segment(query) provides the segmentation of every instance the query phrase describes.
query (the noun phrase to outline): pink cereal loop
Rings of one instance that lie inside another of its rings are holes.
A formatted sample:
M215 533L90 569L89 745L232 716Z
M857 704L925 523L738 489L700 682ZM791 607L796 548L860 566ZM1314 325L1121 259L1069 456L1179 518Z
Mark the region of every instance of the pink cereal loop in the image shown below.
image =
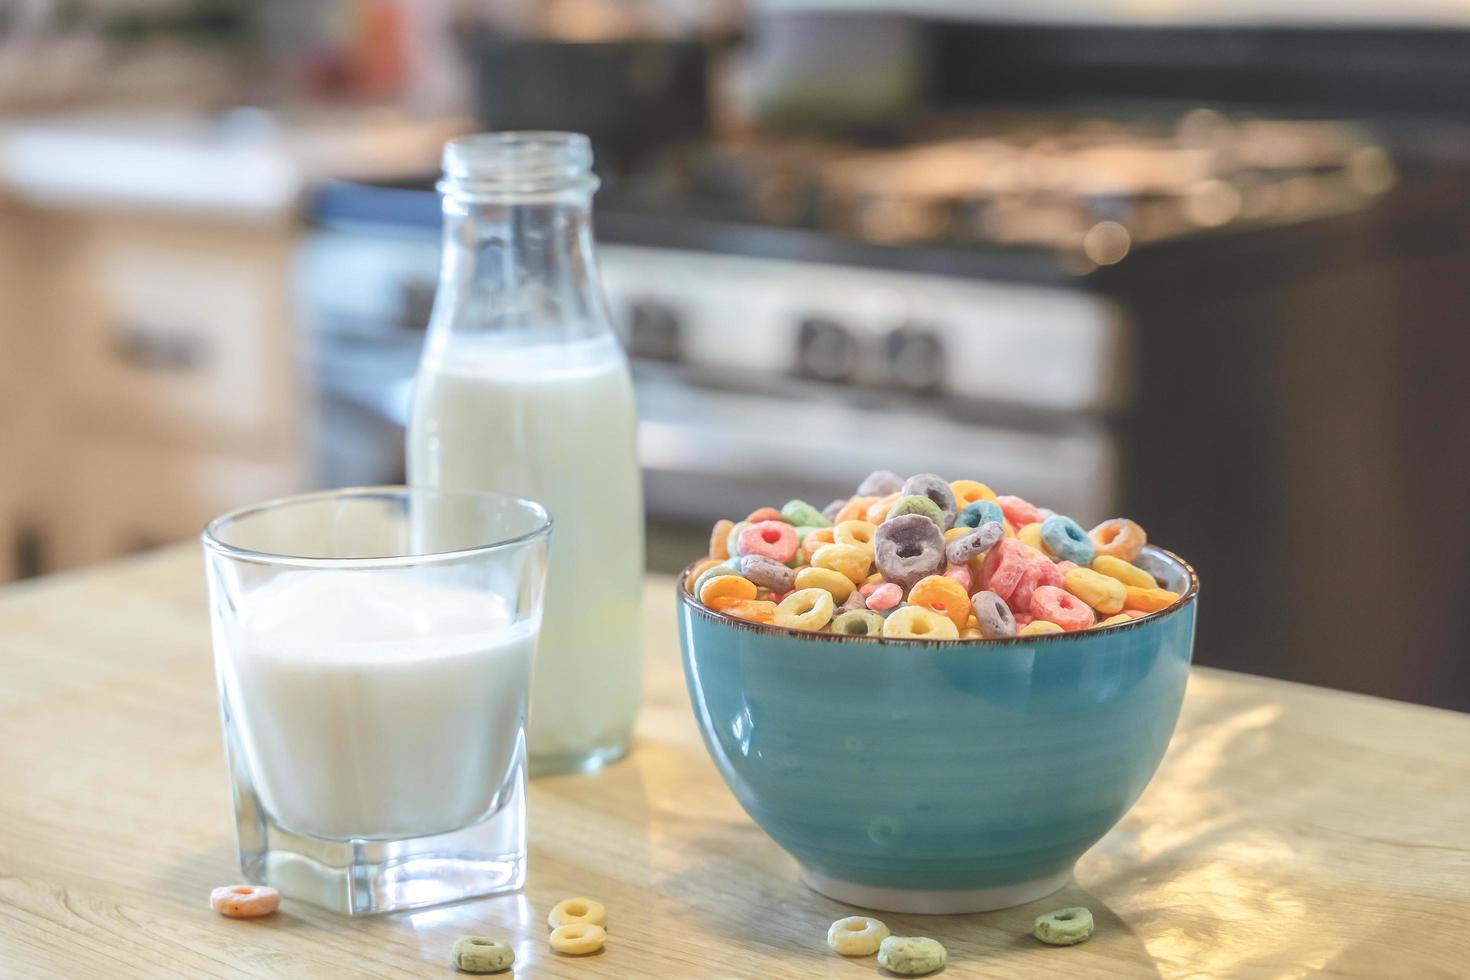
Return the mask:
M1037 619L1047 620L1070 632L1090 628L1095 620L1092 610L1081 600L1059 587L1044 585L1036 588L1031 599L1031 614Z
M972 591L972 574L967 564L950 564L943 576L956 580L968 593Z
M1001 495L997 497L997 502L1006 518L1014 527L1018 529L1028 524L1041 522L1044 518L1038 507L1019 497L1011 495Z
M210 896L211 908L222 915L233 918L251 918L264 916L275 912L280 906L280 893L275 889L267 886L242 884L217 887L212 890Z
M783 564L787 563L795 556L798 545L795 528L783 521L760 521L747 526L738 537L738 549L741 555L761 555Z
M903 589L895 583L886 582L877 585L866 598L867 608L871 610L881 612L897 606L903 597Z

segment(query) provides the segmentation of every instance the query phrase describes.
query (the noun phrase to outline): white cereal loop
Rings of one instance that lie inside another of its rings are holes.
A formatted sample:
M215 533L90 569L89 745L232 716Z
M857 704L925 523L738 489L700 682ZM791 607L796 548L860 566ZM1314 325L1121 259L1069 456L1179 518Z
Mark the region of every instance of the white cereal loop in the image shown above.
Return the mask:
M851 916L834 921L828 930L827 941L830 947L841 955L851 957L863 957L872 955L877 952L882 941L889 936L890 930L882 921L864 916Z

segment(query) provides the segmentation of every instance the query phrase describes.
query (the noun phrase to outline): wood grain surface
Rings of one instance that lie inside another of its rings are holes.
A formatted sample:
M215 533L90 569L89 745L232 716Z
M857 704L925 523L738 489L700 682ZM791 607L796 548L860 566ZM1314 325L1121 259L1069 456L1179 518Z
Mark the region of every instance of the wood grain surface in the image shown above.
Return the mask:
M217 714L199 555L186 546L0 591L0 978L230 977L333 978L453 976L446 959L454 939L465 933L495 934L514 943L521 978L668 977L855 978L884 975L872 959L843 961L824 946L829 921L855 911L804 889L794 864L752 824L721 784L698 739L679 671L670 582L649 580L647 696L632 756L601 774L536 780L530 797L531 877L525 893L379 918L348 920L291 901L266 921L225 921L206 906L210 887L239 879ZM1079 863L1075 883L1054 897L1014 910L958 917L883 916L895 933L931 935L948 946L953 977L1466 977L1470 968L1470 716L1213 671L1195 671L1179 729L1159 775L1126 820ZM600 955L572 960L549 952L543 916L556 900L580 892L607 903L610 940ZM1090 906L1099 924L1093 940L1075 948L1045 948L1028 936L1034 915L1071 903Z

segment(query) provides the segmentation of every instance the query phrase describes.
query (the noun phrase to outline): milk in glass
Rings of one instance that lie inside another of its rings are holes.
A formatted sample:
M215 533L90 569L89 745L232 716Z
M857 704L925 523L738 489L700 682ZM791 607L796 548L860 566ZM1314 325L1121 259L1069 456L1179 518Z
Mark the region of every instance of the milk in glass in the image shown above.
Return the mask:
M466 827L488 815L507 791L526 709L526 689L535 638L535 621L513 623L503 600L480 590L420 583L409 574L365 577L342 571L310 571L278 578L250 592L240 620L224 627L219 662L235 695L240 745L262 804L288 830L321 838L370 840L421 837Z

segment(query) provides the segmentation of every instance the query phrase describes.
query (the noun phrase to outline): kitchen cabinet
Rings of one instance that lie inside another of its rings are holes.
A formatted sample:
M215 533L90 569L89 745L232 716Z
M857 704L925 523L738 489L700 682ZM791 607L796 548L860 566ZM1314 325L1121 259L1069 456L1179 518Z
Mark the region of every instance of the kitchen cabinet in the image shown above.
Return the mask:
M56 312L68 422L85 431L110 430L145 439L209 449L227 446L245 453L271 455L288 446L294 435L297 401L290 292L293 236L289 228L259 229L124 216L74 220L66 242L64 301Z
M9 434L0 441L0 470L12 501L0 510L4 538L13 556L18 535L32 541L40 571L71 567L197 534L208 517L248 502L301 489L307 472L291 289L296 230L289 221L237 221L107 210L38 209L28 214L24 231L11 223L4 264L11 272L0 293L26 313L6 318L7 351L15 349L0 395ZM8 575L21 571L12 557Z

